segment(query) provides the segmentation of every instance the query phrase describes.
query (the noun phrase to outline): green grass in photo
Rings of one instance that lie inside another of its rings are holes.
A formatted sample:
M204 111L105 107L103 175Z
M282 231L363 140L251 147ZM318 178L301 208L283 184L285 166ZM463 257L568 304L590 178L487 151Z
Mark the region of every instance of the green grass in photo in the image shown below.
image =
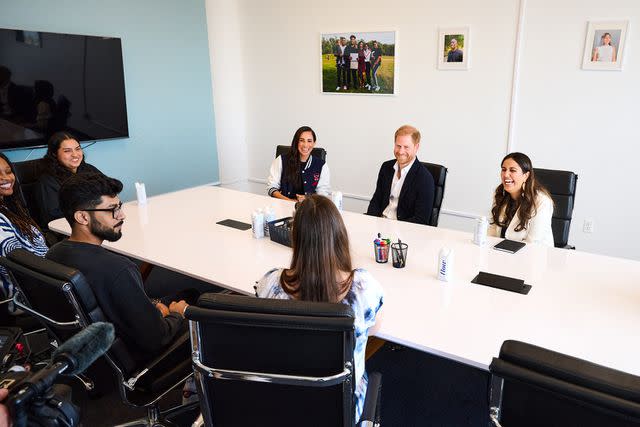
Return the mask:
M335 58L333 55L322 54L323 72L323 92L354 93L365 93L388 94L392 94L394 90L393 84L394 60L394 56L382 56L382 61L377 73L377 77L380 88L378 92L372 91L365 88L350 89L343 91L341 87L340 91L336 91L337 85L337 72Z

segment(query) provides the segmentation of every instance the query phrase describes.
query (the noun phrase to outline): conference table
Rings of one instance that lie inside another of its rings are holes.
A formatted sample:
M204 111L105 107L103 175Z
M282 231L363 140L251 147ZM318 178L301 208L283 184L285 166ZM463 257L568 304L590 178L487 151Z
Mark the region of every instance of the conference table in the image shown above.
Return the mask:
M501 239L489 237L487 244L481 247L472 243L472 233L401 222L344 211L342 215L349 234L354 267L366 268L382 285L385 293L382 324L376 335L380 338L486 370L506 339L520 340L640 376L640 340L636 337L640 323L640 262L533 244L528 244L514 255L491 249ZM272 206L278 218L292 216L294 203L264 196L207 185L151 197L145 205L130 201L124 205L125 221L120 241L103 243L109 250L172 270L243 294L254 295L254 284L271 268L289 266L292 250L267 238L253 239L251 230L244 231L216 224L220 220L231 219L251 223L251 211ZM391 261L381 265L375 262L373 246L377 234L409 244L406 267L402 269L393 268ZM471 283L479 270L522 279L532 286L528 296ZM453 278L448 283L437 279L438 252L445 246L454 252ZM63 218L49 223L52 230L69 235L70 227Z

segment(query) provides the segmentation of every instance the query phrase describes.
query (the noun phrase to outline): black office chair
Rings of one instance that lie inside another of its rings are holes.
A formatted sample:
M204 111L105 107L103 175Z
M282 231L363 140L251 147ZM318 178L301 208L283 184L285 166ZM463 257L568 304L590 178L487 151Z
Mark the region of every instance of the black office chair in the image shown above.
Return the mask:
M319 158L323 160L326 160L326 151L324 148L316 147L311 152L312 156L318 157ZM290 146L288 145L278 145L276 149L276 155L275 157L285 154L290 150Z
M17 183L19 184L25 200L24 201L30 215L41 227L47 225L42 223L42 217L40 208L38 204L36 190L37 192L37 184L40 177L45 172L45 162L43 158L14 163Z
M5 257L0 257L0 264L9 270L17 289L13 300L17 306L41 320L58 343L64 342L79 330L94 322L101 321L108 321L98 303L90 285L79 271L37 256L23 249L15 249ZM165 425L165 417L191 408L179 407L168 413L161 414L157 402L170 391L185 381L192 374L188 347L189 333L185 333L160 355L144 365L137 364L121 338L117 336L105 358L116 374L122 401L130 406L147 408L147 417L124 425L147 425L156 427Z
M433 204L432 213L428 225L437 227L439 219L439 215L443 200L446 180L448 171L446 167L436 164L424 162L421 162L427 169L433 177L435 185L434 201Z
M287 300L265 299L235 295L205 294L200 297L197 307L191 306L186 309L186 316L190 321L194 369L204 418L206 425L235 426L354 426L354 377L353 373L354 327L353 311L345 304L315 303ZM373 426L379 408L380 374L370 374L364 411L359 426Z
M578 177L575 173L568 171L555 170L534 168L535 175L538 180L550 193L555 205L552 220L552 229L555 247L571 249L575 249L575 247L568 245L570 227L574 205L577 181Z
M492 381L490 418L495 426L516 427L561 427L623 427L640 426L640 377L635 376L579 359L522 342L509 340L504 342L501 348L499 358L494 358L490 366Z

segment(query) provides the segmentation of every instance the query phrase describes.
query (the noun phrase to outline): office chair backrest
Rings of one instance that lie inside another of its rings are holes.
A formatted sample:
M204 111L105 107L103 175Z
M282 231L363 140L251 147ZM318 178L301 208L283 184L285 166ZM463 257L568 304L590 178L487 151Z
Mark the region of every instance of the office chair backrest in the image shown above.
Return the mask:
M504 379L502 392L501 415L501 424L506 427L561 426L591 427L600 426L615 427L628 426L640 426L640 377L635 376L586 361L522 342L514 341L505 341L502 346L499 358L494 358L490 366L490 374Z
M535 175L538 180L551 194L555 206L552 221L552 230L554 237L554 242L556 247L566 247L568 242L570 227L574 205L577 181L578 177L575 173L568 171L555 170L534 168Z
M314 156L326 161L326 151L324 148L316 147L312 150L312 156ZM291 147L288 145L278 145L276 149L276 157L288 153Z
M206 425L268 425L289 426L312 425L335 426L352 426L354 422L353 381L354 314L350 307L343 304L313 303L285 300L263 299L234 295L206 294L200 297L197 307L191 306L185 311L192 330L192 347L199 355L199 362L210 369L241 371L245 373L233 380L226 380L202 374L196 362L194 367L199 388L202 393L201 404ZM271 379L259 382L258 378L276 374L302 377L324 377L344 373L348 363L352 374L309 386L310 381L289 379L283 384Z
M439 219L439 215L443 200L446 181L447 173L448 172L447 168L441 165L425 162L421 162L433 176L435 186L434 201L431 216L428 225L437 226Z
M38 180L45 170L45 162L43 158L19 162L14 163L17 183L19 184L23 194L25 203L30 215L35 222L41 226L43 226L42 221L41 208L39 207L36 195Z
M99 305L91 287L80 271L37 256L23 249L15 249L4 257L0 257L0 264L9 270L14 279L14 283L26 301L27 305L35 311L58 322L71 322L77 319L78 323L75 327L63 327L47 322L42 323L61 344L83 327L91 323L99 321L108 321ZM121 339L117 336L108 353L112 359L125 374L130 375L135 369L135 364L132 357Z

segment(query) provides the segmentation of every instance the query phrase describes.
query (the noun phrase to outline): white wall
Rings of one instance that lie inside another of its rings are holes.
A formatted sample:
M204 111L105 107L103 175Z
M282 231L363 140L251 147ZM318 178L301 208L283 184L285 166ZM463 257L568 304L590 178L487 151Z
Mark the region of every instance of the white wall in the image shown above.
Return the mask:
M490 206L492 192L499 180L499 163L507 149L509 118L519 2L512 0L459 1L454 4L427 0L368 1L365 8L361 3L328 0L317 5L293 0L238 0L238 32L212 38L215 83L215 51L219 52L218 60L240 54L246 104L243 110L248 154L248 179L265 179L277 144L288 144L296 128L305 123L316 129L319 145L327 149L333 187L348 194L369 197L373 192L380 162L392 157L392 140L395 129L405 123L416 125L424 134L419 158L448 166L449 172L444 204L445 211L476 215L486 214ZM640 259L640 246L631 243L640 238L640 233L632 220L640 205L635 199L633 156L639 152L632 144L639 132L634 125L632 99L638 99L640 84L634 65L634 45L638 45L634 31L640 9L638 0L616 0L609 2L569 0L529 0L525 2L513 138L513 148L530 154L535 166L574 170L580 175L575 215L570 241L583 250ZM387 97L322 95L320 85L320 32L381 30L397 29L397 96ZM625 68L623 72L593 72L580 69L587 19L621 18L630 20ZM438 26L466 26L471 26L472 60L470 71L439 71L436 66ZM443 214L440 225L471 230L471 222ZM216 120L220 153L236 143L220 139L227 124ZM582 234L582 220L587 217L595 220L594 234ZM215 105L216 113L237 101L230 94ZM210 0L209 6L226 0ZM603 115L593 113L603 106Z
M248 145L246 139L246 100L244 86L245 77L244 70L246 65L243 58L242 35L242 25L240 11L240 2L232 0L206 0L205 4L206 8L212 76L212 80L215 121L223 124L220 131L216 133L219 161L219 177L221 183L232 183L248 177Z
M593 0L529 0L526 15L515 143L517 149L528 153L541 167L573 170L579 175L575 210L569 242L583 250L640 260L640 225L640 204L638 184L638 167L640 132L637 107L640 96L640 3L636 0L619 0L604 2ZM623 72L581 70L582 56L588 20L616 20L630 20ZM594 219L594 234L586 234L582 232L584 218Z

